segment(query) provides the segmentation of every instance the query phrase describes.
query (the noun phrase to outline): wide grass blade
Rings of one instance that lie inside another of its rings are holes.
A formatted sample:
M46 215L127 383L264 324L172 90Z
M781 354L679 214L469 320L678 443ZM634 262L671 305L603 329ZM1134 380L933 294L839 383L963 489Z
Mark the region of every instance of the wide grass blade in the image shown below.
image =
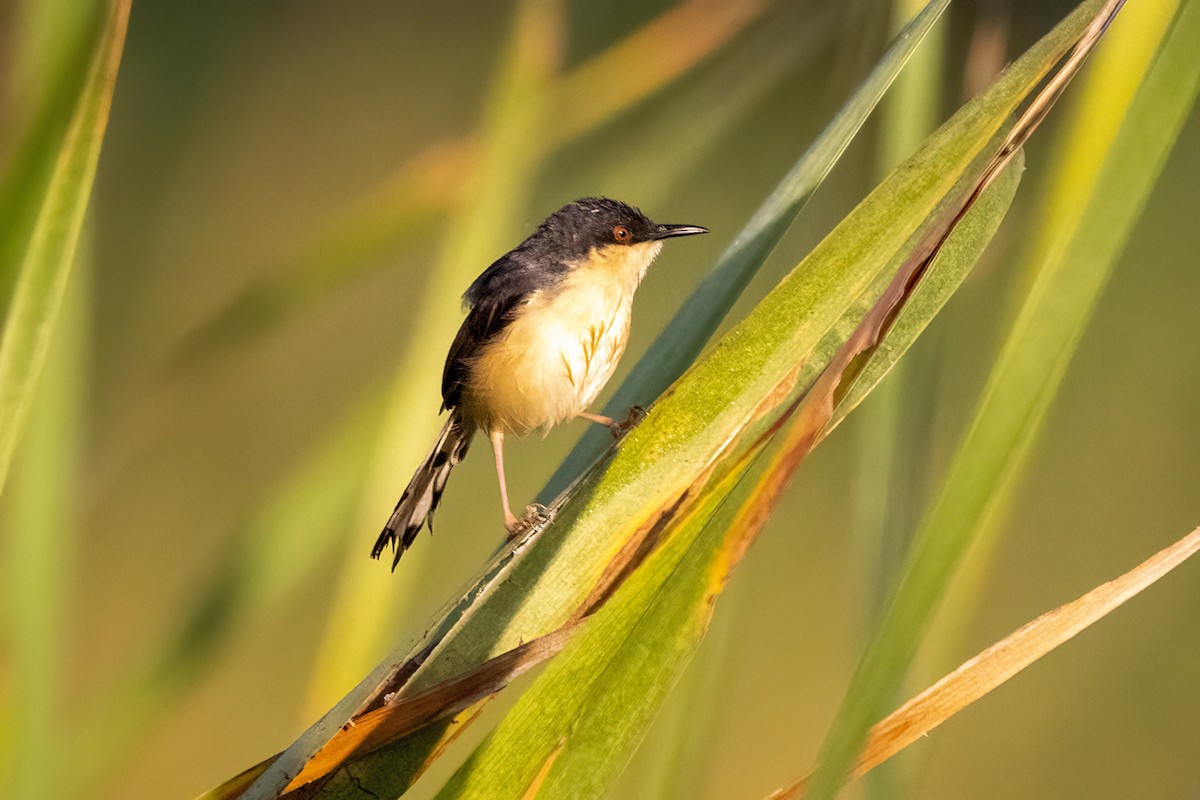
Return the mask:
M69 123L57 145L53 168L44 193L33 193L26 201L37 203L36 217L26 239L12 242L22 254L17 262L19 271L0 343L0 488L2 492L57 321L77 247L109 111L128 20L129 2L113 2L106 22L94 42L86 78L77 95L61 98L72 109Z
M943 722L981 698L1124 604L1200 551L1200 529L1196 529L1118 578L1101 585L1073 601L1044 614L980 653L910 700L871 728L865 747L854 765L853 776L859 777L926 736ZM769 800L795 800L805 796L806 782L801 781L770 795Z
M1135 97L1087 196L1075 198L1082 207L1076 225L1058 230L1059 241L1043 265L994 368L975 418L917 535L899 588L858 668L823 749L811 791L814 797L831 797L857 755L867 729L900 684L928 622L966 550L1015 475L1056 390L1097 297L1149 193L1195 97L1200 66L1193 43L1197 40L1197 5L1190 1L1182 10L1161 53Z
M717 485L705 487L700 507L668 534L664 544L624 583L590 621L586 630L556 659L440 794L441 798L516 796L539 775L542 798L600 797L627 762L658 709L705 635L715 604L732 571L762 527L797 465L824 433L828 417L800 412L779 442L747 469L733 472ZM928 277L943 271L954 276L934 286L957 285L974 264L998 226L1015 192L1020 168L1008 170L976 204L927 270ZM940 309L945 298L916 289L896 302L924 324ZM805 397L804 404L831 414L839 379L824 377ZM885 349L902 352L912 343L911 337L893 342L884 328L861 337L862 354ZM844 374L854 358L845 354L830 366ZM888 316L880 310L862 323L867 330ZM925 325L909 325L901 330L913 338ZM891 303L896 296L888 292L879 303Z

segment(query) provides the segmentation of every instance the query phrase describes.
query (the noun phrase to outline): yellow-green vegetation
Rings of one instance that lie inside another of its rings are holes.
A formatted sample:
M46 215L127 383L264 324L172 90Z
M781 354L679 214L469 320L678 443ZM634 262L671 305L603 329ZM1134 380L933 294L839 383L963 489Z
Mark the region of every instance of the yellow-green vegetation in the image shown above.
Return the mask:
M27 798L159 796L345 798L824 797L1184 796L1196 783L1195 591L1167 575L1200 548L1194 522L1200 367L1190 343L1195 294L1197 128L1188 122L1200 83L1200 7L1195 0L1085 0L1009 17L948 1L862 3L819 9L792 2L691 0L659 6L567 0L366 9L332 6L282 16L257 5L200 11L183 4L134 5L116 0L63 8L30 0L5 11L0 168L0 598L0 795ZM459 322L458 293L551 209L582 194L609 194L714 230L688 254L667 253L641 289L631 351L604 402L609 415L643 404L648 414L617 446L600 429L517 443L509 468L512 499L538 497L553 519L503 544L494 477L478 454L455 473L433 537L422 537L394 574L367 556L371 541L435 430L441 360ZM889 758L900 767L869 783L849 785ZM1106 617L1145 589L1148 600Z

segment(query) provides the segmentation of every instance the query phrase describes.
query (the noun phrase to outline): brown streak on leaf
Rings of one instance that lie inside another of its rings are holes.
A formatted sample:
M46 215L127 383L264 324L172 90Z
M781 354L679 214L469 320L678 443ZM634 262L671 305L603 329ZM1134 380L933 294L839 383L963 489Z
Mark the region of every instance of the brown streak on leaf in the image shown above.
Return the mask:
M537 774L527 789L522 796L522 800L534 800L540 791L555 762L564 749L567 743L566 737L563 737L559 742L554 750L550 753Z

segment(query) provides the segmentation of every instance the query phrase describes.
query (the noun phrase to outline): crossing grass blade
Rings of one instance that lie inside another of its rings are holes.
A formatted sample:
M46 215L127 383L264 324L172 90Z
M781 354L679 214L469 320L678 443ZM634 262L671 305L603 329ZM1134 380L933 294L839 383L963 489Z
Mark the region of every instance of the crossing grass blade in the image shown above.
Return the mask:
M1133 100L1086 197L1076 199L1082 208L1073 224L1057 230L1058 242L1042 265L990 377L975 417L917 534L900 585L857 670L823 748L818 769L808 790L815 797L831 797L858 753L868 727L901 683L929 620L971 542L1003 497L1033 440L1102 287L1195 100L1199 66L1194 51L1197 10L1194 0L1181 8L1165 44Z

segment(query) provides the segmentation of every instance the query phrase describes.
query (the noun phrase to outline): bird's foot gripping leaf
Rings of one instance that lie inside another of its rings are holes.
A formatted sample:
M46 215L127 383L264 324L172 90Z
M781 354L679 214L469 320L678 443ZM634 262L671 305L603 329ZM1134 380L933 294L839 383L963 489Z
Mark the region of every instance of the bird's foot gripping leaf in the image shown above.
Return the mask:
M538 503L528 505L524 514L513 528L509 530L507 541L512 541L550 523L555 515L545 506Z
M613 432L618 439L643 420L647 414L646 409L639 405L632 405L630 408L626 418L623 422L617 424L619 429Z

